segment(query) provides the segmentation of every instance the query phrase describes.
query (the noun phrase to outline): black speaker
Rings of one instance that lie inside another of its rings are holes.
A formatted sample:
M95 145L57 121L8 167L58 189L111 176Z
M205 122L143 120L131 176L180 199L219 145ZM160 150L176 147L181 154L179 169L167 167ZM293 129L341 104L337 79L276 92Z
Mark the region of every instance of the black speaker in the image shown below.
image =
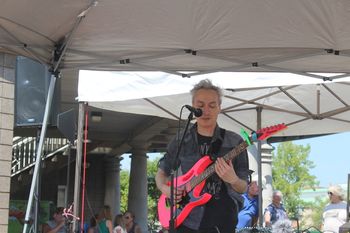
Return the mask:
M51 75L47 66L25 57L19 56L16 58L15 91L15 127L33 127L42 125L44 115L47 96L50 83ZM51 106L50 115L48 123L54 126L57 124L56 119L59 112L60 90L59 80L57 78L56 82L53 100Z

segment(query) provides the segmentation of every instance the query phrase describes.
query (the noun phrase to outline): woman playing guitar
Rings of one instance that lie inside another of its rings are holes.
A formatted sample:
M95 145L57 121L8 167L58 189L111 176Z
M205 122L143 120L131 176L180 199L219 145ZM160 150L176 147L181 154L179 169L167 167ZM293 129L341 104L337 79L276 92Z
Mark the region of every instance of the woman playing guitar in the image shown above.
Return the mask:
M191 89L192 99L192 107L201 109L203 114L195 120L196 122L185 135L177 163L181 179L175 189L175 200L177 204L177 208L175 216L177 223L175 224L176 232L183 233L210 233L214 232L227 233L235 232L237 221L237 215L240 209L242 202L240 194L245 192L247 188L247 181L249 174L248 156L245 149L236 157L227 161L222 157L236 146L242 143L243 139L236 133L220 128L217 123L217 119L221 109L222 90L218 87L213 85L210 80L202 80ZM169 143L165 156L160 160L156 180L157 187L167 199L170 199L170 194L169 177L174 167L179 141L179 135ZM213 164L213 169L215 173L206 179L203 183L195 188L191 189L191 182L185 182L196 176L201 176L205 169ZM167 200L164 201L160 210L166 206ZM162 213L159 213L161 219Z

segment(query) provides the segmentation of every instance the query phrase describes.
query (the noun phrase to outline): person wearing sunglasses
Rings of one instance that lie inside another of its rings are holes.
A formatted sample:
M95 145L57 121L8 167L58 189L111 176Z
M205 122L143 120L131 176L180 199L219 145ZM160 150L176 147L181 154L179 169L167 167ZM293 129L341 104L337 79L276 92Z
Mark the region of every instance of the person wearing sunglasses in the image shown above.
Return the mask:
M128 211L124 213L123 218L125 225L125 227L127 231L127 233L141 233L141 229L139 225L135 222L135 216L132 212Z
M344 200L344 192L342 188L338 185L333 185L328 188L328 196L330 203L324 208L323 217L323 232L330 232L335 233L339 232L339 227L345 223L346 221L346 211L347 205L345 201Z

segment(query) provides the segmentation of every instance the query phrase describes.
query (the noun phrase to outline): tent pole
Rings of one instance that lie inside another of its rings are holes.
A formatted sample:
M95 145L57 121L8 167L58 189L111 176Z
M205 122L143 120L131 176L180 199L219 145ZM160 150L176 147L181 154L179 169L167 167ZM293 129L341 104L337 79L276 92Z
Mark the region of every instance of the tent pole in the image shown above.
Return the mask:
M79 102L78 123L77 141L76 150L76 164L75 169L74 190L73 212L75 216L80 216L79 211L80 196L81 180L81 173L82 157L83 135L84 121L85 103ZM78 227L79 225L77 221L73 221L73 231L71 232L76 232L78 231Z
M68 153L67 156L67 168L66 187L65 192L64 205L67 206L68 206L68 198L70 183L70 173L71 163L70 165L71 159L71 144L69 144L68 148L65 150L67 151L63 153Z
M33 226L34 232L38 232L40 212L40 208L41 190L41 180L42 170L41 165L38 170L37 180L36 183L33 203L34 207L34 219ZM36 144L36 148L38 148L38 146L40 135L40 129L37 129Z
M262 226L263 224L262 202L263 201L262 196L262 168L261 149L261 142L262 141L258 140L257 145L257 160L258 176L259 194L258 198L259 208L259 226ZM256 108L257 112L257 130L261 129L261 125L262 119L261 120L262 111L262 107L258 107Z
M42 155L43 151L43 146L47 128L50 112L57 77L58 77L58 73L52 73L47 98L43 120L38 147L36 151L36 157L34 169L31 186L26 210L25 219L23 230L23 233L27 233L28 231L28 226L30 222L30 217L35 193L35 189L38 183L38 179L41 160Z

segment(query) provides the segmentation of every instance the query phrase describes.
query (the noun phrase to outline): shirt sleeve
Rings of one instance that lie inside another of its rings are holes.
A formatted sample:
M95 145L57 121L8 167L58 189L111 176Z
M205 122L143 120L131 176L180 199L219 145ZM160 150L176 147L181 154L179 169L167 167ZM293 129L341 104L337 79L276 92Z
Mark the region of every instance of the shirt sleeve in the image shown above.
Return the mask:
M158 168L159 168L165 172L169 177L174 166L175 161L176 157L177 147L177 141L175 137L168 145L167 150L167 151L161 159L159 160L158 164Z
M271 215L273 211L272 208L272 207L273 206L269 205L265 208L264 213L264 215L267 211L270 212Z
M247 150L245 150L239 155L238 155L234 161L234 168L237 175L237 176L243 180L247 181L248 184L249 178L249 163Z
M246 149L243 150L243 151L232 160L234 169L237 175L240 179L245 180L248 184L249 178L249 167L248 154ZM224 141L222 146L225 154L231 151L236 147L242 143L243 143L243 140L240 135L237 134L231 131L227 130L224 139Z

